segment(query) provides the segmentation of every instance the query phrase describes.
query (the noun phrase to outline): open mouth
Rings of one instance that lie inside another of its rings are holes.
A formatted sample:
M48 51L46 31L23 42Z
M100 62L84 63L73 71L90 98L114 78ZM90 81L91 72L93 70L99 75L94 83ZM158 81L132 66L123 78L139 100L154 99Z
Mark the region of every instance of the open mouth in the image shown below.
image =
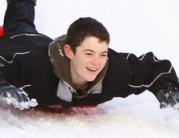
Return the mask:
M87 70L92 71L90 72L95 72L99 69L93 68L88 68L87 66Z

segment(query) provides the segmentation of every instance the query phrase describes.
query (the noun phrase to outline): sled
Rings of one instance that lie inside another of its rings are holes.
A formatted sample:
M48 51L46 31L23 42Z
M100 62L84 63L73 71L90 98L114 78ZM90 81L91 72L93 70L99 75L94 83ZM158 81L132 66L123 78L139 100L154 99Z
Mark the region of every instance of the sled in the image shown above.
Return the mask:
M73 106L70 108L64 108L60 105L56 104L58 105L54 105L46 106L40 105L36 107L32 108L36 111L40 111L48 113L57 113L70 114L76 112L76 111L81 113L86 114L86 111L89 110L89 111L97 108L99 106L97 105L93 105L77 106Z
M72 106L72 108L96 108L98 106L96 105L86 105L82 106ZM59 108L63 108L61 105L57 104L53 105L49 105L48 107L50 108L54 108L58 109Z
M4 34L3 26L0 26L0 36L3 36Z

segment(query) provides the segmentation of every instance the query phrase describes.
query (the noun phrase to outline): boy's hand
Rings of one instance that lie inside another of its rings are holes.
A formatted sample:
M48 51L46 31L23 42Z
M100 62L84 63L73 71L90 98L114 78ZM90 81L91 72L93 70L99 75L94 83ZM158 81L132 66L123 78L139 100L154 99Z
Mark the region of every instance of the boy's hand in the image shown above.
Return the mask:
M176 90L176 91L165 92L162 90L161 89L157 95L157 99L159 100L160 104L160 108L172 107L174 109L179 111L179 91Z
M28 108L37 106L38 104L36 100L37 99L29 99L29 98L26 92L25 92L21 89L15 87L7 83L5 84L0 86L0 99L6 103L10 105L12 104L15 108L19 108L21 110L28 109Z

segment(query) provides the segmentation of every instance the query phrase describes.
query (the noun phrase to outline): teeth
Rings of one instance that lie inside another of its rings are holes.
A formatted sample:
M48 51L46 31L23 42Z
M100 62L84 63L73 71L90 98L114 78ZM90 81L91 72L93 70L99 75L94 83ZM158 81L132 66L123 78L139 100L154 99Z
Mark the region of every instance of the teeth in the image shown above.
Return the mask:
M92 68L88 68L89 70L96 71L97 69Z

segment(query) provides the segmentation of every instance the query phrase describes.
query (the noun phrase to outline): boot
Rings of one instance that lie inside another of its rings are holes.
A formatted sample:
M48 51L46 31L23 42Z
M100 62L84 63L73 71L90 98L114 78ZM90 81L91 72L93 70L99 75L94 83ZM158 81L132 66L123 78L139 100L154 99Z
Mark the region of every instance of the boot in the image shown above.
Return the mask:
M21 0L7 0L7 4L10 4L12 2L19 1ZM30 1L36 4L36 1L38 0L27 0Z

